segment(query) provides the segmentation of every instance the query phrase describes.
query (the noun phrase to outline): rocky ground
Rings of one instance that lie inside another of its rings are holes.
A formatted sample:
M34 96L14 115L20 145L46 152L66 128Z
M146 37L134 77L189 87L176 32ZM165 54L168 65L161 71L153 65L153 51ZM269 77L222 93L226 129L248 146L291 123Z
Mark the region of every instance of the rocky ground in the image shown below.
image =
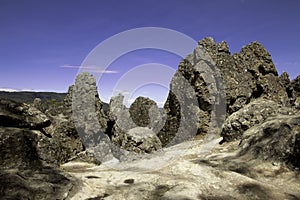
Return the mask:
M122 94L112 98L108 106L100 100L95 79L91 74L85 73L79 74L62 102L52 101L43 102L38 98L31 103L22 103L0 98L0 199L126 199L235 199L300 199L300 179L299 175L300 159L300 76L291 81L286 72L279 76L269 53L260 43L254 42L242 48L240 53L231 54L226 42L217 43L211 38L205 38L199 42L193 53L183 59L170 84L171 89L162 113L158 108L155 102L148 98L140 97L128 108L124 107Z
M210 199L300 199L300 182L299 171L292 170L285 165L279 162L269 162L261 160L256 160L238 157L236 149L239 143L231 144L218 145L219 139L214 139L208 144L203 145L203 141L187 142L174 146L154 155L150 158L135 161L116 164L105 164L98 166L77 162L73 162L67 163L62 166L63 170L82 181L80 189L71 199L112 199L146 199L185 200ZM210 146L214 146L211 152ZM176 159L171 157L175 155Z

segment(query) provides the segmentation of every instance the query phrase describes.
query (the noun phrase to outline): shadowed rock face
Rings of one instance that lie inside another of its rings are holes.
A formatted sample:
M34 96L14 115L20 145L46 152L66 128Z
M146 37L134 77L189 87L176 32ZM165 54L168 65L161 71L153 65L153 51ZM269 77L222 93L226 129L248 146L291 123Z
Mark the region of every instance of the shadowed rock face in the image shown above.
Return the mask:
M27 169L32 167L35 168L40 168L42 165L41 161L39 158L37 147L38 136L36 132L32 130L27 129L23 129L11 127L0 127L0 140L1 144L0 149L0 168L3 169L18 168Z
M150 125L150 120L151 120L149 116L150 115L149 110L153 107L157 109L158 111L158 108L156 102L148 98L142 97L138 97L131 105L129 109L130 116L135 124L138 126L145 127L149 125Z
M40 111L34 107L24 103L19 103L8 100L0 99L0 126L6 126L24 128L28 128L37 130L41 129L50 125L51 123L48 117Z
M56 169L59 163L66 160L70 157L71 153L62 148L59 144L67 144L65 140L69 137L58 138L56 134L51 134L46 132L47 127L53 126L48 117L35 108L28 104L18 103L7 100L0 100L0 113L1 117L0 132L0 193L1 199L62 199L67 197L76 184L72 178Z

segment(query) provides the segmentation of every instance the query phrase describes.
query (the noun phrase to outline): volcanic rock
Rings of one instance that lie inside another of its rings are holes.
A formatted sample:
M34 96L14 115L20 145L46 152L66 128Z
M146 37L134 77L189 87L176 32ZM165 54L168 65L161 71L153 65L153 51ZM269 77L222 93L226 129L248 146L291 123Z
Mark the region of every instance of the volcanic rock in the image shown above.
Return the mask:
M70 102L72 102L72 118L74 122L76 129L82 140L86 148L95 147L99 144L100 140L104 138L108 139L106 135L104 134L107 128L107 118L102 108L102 103L99 97L97 89L96 82L95 78L91 74L84 72L77 76L74 86L69 88L69 91L65 103L70 105Z
M35 130L39 130L50 125L51 123L48 117L36 108L24 103L19 103L12 101L8 100L0 99L0 126L12 127L27 128L33 129Z
M252 101L259 98L264 98L285 106L290 106L290 100L285 87L275 68L270 55L266 49L258 42L254 42L242 48L241 52L231 55L226 42L217 43L211 38L205 38L199 42L194 52L181 61L178 71L175 74L170 85L170 92L164 107L167 113L167 121L163 129L159 134L159 136L164 146L167 145L178 131L182 118L179 113L190 105L194 105L200 109L194 116L200 116L197 120L195 134L204 134L210 132L218 132L221 128L225 117L237 111ZM196 93L188 97L197 100L196 104L189 101L179 100L185 91L185 87L192 87ZM183 87L176 77L184 77L188 85Z
M273 161L285 162L290 163L299 168L300 166L299 159L300 153L299 144L300 118L300 114L288 115L279 115L271 117L259 126L255 126L247 131L243 134L242 141L240 145L242 148L240 155L250 157L253 159L259 159Z
M148 98L143 97L139 96L141 97L136 98L134 102L131 105L129 109L130 116L135 124L138 126L143 127L147 127L152 130L156 133L158 133L162 127L164 123L164 118L157 105L156 102Z
M73 178L59 171L57 167L60 162L61 154L62 149L58 146L57 141L53 142L54 137L44 131L50 124L50 120L41 112L28 104L17 103L9 100L0 100L1 117L0 136L0 193L1 199L63 199L68 197L71 191L76 185Z
M259 124L263 123L268 117L277 115L278 114L284 114L288 115L294 112L291 108L284 107L281 105L270 100L258 99L248 104L236 112L227 117L223 125L221 135L223 137L223 141L231 141L236 139L240 139L243 135L243 133L252 127Z

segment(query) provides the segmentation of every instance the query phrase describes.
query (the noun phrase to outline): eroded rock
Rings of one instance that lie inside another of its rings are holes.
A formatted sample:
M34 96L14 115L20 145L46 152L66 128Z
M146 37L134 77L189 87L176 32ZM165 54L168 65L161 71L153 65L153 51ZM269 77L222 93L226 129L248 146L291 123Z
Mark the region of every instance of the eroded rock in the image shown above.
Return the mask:
M149 153L159 149L162 147L161 143L155 132L152 130L158 127L159 119L160 115L156 112L159 112L155 102L141 97L137 99L133 105L128 110L123 104L124 96L120 95L111 98L110 105L109 117L113 125L111 131L112 135L111 136L112 142L118 147L124 150L137 153Z
M147 127L157 132L159 131L159 128L162 128L162 124L164 121L163 116L158 107L155 101L152 100L148 98L143 97L139 97L135 99L135 100L131 105L129 109L130 116L135 124L142 127Z
M285 115L292 114L294 111L290 108L284 107L281 105L270 100L262 99L258 99L248 104L236 112L227 117L223 125L221 135L223 138L223 142L227 141L231 141L236 139L240 139L243 135L243 133L252 127L258 125L262 123L269 117L273 115L274 116L278 114L287 114Z
M255 126L244 133L241 144L242 150L241 155L246 155L255 159L259 159L266 160L283 162L292 163L295 167L299 167L299 145L300 117L298 113L294 115L279 115L270 118L260 125L259 126Z
M170 85L171 90L164 108L167 114L167 121L163 129L159 134L159 136L164 146L167 145L178 132L182 118L180 114L183 107L189 107L186 105L192 105L189 101L181 100L183 95L190 96L196 96L197 103L193 104L200 109L194 116L199 116L196 129L194 134L204 134L210 132L219 132L213 129L220 130L226 115L229 115L239 110L249 103L259 98L264 98L285 106L290 106L290 97L284 84L286 77L279 77L269 52L258 42L254 42L242 48L241 52L231 55L226 42L217 43L211 38L205 38L199 42L194 52L186 57L179 65L179 69L175 74ZM195 94L189 95L184 94L185 88L181 82L179 85L178 77L184 77L190 87L194 88Z
M44 114L40 111L34 107L24 103L18 103L13 101L1 99L0 102L0 126L12 127L27 128L38 130L39 130L50 125L51 123L50 119Z
M126 133L122 141L122 147L127 150L130 151L138 153L149 153L153 152L162 148L162 145L159 139L153 131L146 127L138 127L130 129Z

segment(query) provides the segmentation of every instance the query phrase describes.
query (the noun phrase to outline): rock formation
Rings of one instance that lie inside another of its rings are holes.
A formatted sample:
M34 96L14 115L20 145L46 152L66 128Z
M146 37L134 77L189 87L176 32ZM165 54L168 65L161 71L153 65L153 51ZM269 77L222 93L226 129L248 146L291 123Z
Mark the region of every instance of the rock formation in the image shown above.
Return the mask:
M258 99L248 104L239 110L227 117L223 125L221 135L223 137L223 141L231 141L237 139L241 139L245 131L256 125L263 123L267 118L281 114L290 115L294 113L293 109L285 107L270 100L262 99Z
M65 102L69 107L72 111L72 117L77 130L87 148L89 146L93 147L97 145L102 137L105 137L104 133L107 127L107 118L102 108L102 103L99 97L97 89L96 82L95 78L91 74L84 72L77 76L74 86L69 88L68 96ZM69 105L71 101L72 105Z
M0 112L1 110L0 117L0 126L6 126L22 128L28 128L32 129L39 130L50 125L51 123L48 117L37 109L27 104L23 104L7 100L0 100Z
M289 163L299 168L300 164L299 160L300 156L299 151L300 153L300 133L299 135L300 127L299 128L300 121L300 117L299 112L298 114L288 115L280 115L280 114L270 117L258 126L256 126L244 132L240 145L242 149L240 155L250 157L253 159L257 159Z
M136 98L134 102L131 105L129 109L130 116L135 124L138 126L144 127L148 127L148 128L153 130L156 134L162 127L164 123L164 118L157 105L156 102L148 98L143 97L139 96L141 97Z
M37 98L32 104L22 103L0 99L0 197L6 199L70 199L73 194L75 199L220 199L248 199L254 197L258 199L299 199L300 137L300 76L291 81L287 72L279 77L270 55L260 43L254 42L242 48L241 52L231 55L226 42L217 43L211 38L205 38L199 42L193 53L181 61L170 85L170 91L162 113L150 98L138 97L128 110L123 104L124 97L119 95L111 99L109 107L100 100L97 90L96 82L93 76L85 72L78 75L74 85L70 86L64 102L48 101L47 105ZM112 170L103 164L95 168L89 168L102 163L112 163L121 170ZM289 182L288 188L281 184ZM211 136L209 141L202 136ZM68 174L61 171L59 167L63 168ZM194 140L197 134L200 140Z
M205 38L199 42L193 53L189 55L179 64L179 68L174 77L170 85L171 91L164 107L167 113L167 121L165 127L159 134L162 144L166 146L178 131L179 124L182 120L180 114L181 107L188 104L183 101L178 101L178 96L185 92L183 88L179 89L179 94L175 95L174 92L178 86L176 76L183 76L194 89L199 109L198 114L199 117L196 129L197 134L204 134L212 130L212 126L220 130L225 116L227 116L237 111L249 103L259 98L268 99L285 106L290 106L290 98L284 83L284 78L279 77L270 55L264 47L256 41L242 48L241 52L231 55L226 42L217 43L211 38Z
M7 100L0 100L0 176L0 197L6 199L45 199L54 198L58 199L67 197L72 188L75 188L76 184L71 177L57 170L57 166L62 161L60 156L62 156L61 152L65 153L66 157L70 157L70 153L60 147L56 142L64 143L65 141L61 140L57 141L56 135L51 135L44 130L50 126L51 122L49 118L34 107L24 103L19 103Z
M117 147L127 151L138 153L150 153L159 149L162 147L161 143L155 132L156 128L161 121L159 119L161 116L155 102L149 99L141 97L137 98L135 102L131 106L128 110L123 104L124 97L120 94L117 96L112 98L110 102L109 118L112 127L110 132L112 141Z

